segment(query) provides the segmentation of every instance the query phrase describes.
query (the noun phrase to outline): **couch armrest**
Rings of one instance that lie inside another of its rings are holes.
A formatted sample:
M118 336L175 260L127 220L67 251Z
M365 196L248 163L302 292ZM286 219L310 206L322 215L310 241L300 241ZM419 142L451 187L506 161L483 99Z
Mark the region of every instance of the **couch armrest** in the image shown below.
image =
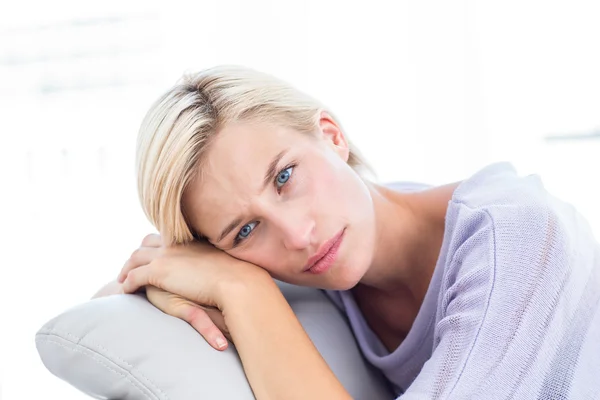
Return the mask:
M36 334L36 345L42 361L50 372L82 391L98 399L130 399L191 400L220 398L225 399L254 399L234 345L223 352L212 349L198 333L186 322L163 313L149 303L143 295L115 295L96 299L70 309L46 323ZM362 357L344 317L322 292L317 290L278 283L304 328L333 371L355 399L388 399L393 397L385 381Z

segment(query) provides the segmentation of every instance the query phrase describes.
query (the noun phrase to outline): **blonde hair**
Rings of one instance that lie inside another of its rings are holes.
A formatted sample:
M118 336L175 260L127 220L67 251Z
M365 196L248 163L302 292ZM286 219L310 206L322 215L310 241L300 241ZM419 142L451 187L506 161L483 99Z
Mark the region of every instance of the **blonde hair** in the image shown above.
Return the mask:
M266 74L242 67L222 66L185 76L153 104L142 122L137 140L136 167L139 198L144 212L150 221L158 230L167 245L186 243L193 240L196 236L189 226L182 208L183 193L198 171L202 157L220 128L233 121L258 120L280 124L308 134L315 132L322 111L327 111L339 126L339 122L322 104L286 83ZM361 175L362 169L370 170L355 147L350 143L350 153L348 164Z

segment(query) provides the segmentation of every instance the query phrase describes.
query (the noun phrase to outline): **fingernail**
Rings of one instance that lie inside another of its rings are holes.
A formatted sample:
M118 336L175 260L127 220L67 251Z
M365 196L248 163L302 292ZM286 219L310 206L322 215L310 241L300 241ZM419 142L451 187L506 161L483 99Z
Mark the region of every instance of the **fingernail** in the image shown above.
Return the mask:
M217 337L215 341L218 348L221 349L225 347L226 345L226 341L221 337Z

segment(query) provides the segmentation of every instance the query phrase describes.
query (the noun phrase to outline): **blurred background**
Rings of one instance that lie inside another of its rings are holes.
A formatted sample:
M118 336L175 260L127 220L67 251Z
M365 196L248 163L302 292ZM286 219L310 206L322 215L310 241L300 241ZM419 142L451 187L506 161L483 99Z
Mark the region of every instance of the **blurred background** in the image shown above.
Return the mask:
M56 399L71 400L88 398L47 372L37 355L33 336L43 323L68 308L85 301L103 284L113 279L145 234L154 231L139 208L134 178L134 146L139 124L150 104L185 72L225 63L246 65L277 75L323 101L337 113L349 134L375 168L381 181L411 180L435 184L464 179L489 163L502 160L513 162L521 174L539 173L550 191L574 204L590 220L597 237L600 230L598 175L600 168L600 3L593 1L348 1L334 0L278 1L274 0L118 1L87 2L58 0L3 3L0 19L0 228L0 369L0 399Z

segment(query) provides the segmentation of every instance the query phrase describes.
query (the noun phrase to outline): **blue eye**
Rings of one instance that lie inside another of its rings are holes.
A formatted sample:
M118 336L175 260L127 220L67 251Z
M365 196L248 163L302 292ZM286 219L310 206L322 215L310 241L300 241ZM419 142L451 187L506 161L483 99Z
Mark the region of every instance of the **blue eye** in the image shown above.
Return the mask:
M251 234L258 223L259 222L253 222L243 226L234 240L234 244L237 244L251 235Z
M292 173L294 167L292 166L281 171L278 175L276 179L276 184L278 189L279 189L285 185L291 177Z

